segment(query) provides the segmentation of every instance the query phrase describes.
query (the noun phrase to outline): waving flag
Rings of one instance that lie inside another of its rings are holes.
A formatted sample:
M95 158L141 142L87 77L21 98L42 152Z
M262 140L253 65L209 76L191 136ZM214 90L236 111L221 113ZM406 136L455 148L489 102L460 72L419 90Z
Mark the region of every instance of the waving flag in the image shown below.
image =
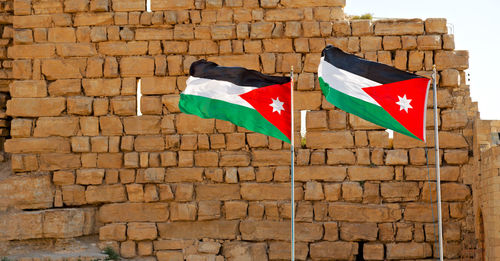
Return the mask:
M425 121L427 96L430 79L396 69L386 65L362 59L354 55L345 53L341 50L332 46L327 46L323 51L318 70L318 75L321 88L328 101L340 109L358 116L366 120L381 126L420 140L425 141Z
M180 96L179 107L184 113L197 115L202 118L214 118L229 121L246 129L268 135L290 143L291 131L290 88L290 77L281 77L265 75L259 72L239 67L220 67L216 63L200 60L193 63L190 68L190 76L187 81L187 86L185 90Z

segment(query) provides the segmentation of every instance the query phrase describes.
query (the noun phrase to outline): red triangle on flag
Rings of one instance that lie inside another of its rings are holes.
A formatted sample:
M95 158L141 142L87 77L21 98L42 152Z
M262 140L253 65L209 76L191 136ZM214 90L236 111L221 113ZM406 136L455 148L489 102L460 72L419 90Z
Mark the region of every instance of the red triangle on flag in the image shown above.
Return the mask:
M371 87L362 88L369 95L393 117L397 121L418 138L424 141L425 127L425 119L427 96L427 91L430 79L425 78L416 78L408 80L402 81Z
M279 84L262 87L240 95L243 99L253 106L262 116L278 129L287 137L291 140L291 115L290 82L281 85Z

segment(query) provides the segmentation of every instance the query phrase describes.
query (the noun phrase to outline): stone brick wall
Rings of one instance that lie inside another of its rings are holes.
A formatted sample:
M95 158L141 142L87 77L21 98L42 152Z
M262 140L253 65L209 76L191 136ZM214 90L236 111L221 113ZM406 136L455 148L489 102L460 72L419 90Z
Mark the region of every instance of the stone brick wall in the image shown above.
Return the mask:
M429 259L436 256L430 194L435 201L435 188L428 183L425 150L433 146L433 116L429 113L427 144L396 134L392 138L381 128L337 109L323 99L315 74L322 49L329 43L362 57L430 77L434 63L439 71L438 105L441 151L445 254L446 259L458 259L466 250L474 248L474 221L471 192L472 172L465 171L472 154L474 115L467 113L471 105L463 75L468 66L468 51L454 51L453 35L448 35L445 19L409 20L344 20L344 0L218 0L152 1L152 12L147 12L145 0L14 0L13 43L7 53L12 62L11 98L7 103L7 115L13 117L5 151L11 154L13 174L0 182L0 250L8 254L9 245L18 240L71 238L98 234L101 246L111 246L126 258L152 257L163 260L282 260L289 257L290 201L290 162L289 145L219 120L205 120L180 113L177 104L192 61L202 58L227 66L242 66L275 75L288 74L292 64L298 73L295 97L296 110L308 110L306 144L296 150L297 260L349 260L362 255L365 260L404 259ZM137 84L141 80L141 116L136 116ZM430 165L434 163L434 152L429 150ZM434 103L429 96L429 112Z

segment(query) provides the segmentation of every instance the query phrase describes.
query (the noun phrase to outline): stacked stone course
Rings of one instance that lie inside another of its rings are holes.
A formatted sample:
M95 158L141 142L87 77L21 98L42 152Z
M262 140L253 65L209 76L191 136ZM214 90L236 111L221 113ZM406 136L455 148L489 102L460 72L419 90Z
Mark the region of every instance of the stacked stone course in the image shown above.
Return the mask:
M448 34L445 19L378 20L346 20L343 11L345 0L219 0L151 1L152 12L147 12L145 0L14 0L13 41L6 54L12 61L11 99L7 103L7 115L12 117L10 139L5 142L5 151L11 154L13 175L0 182L0 238L5 254L12 240L59 239L99 234L100 246L111 246L126 258L154 260L286 260L290 255L290 146L276 139L253 133L224 121L200 118L180 113L178 106L179 94L184 90L190 64L202 58L227 66L241 66L274 75L287 75L292 65L298 75L296 79L295 104L297 110L308 110L306 144L296 150L296 256L298 260L352 260L359 254L366 260L431 259L437 255L433 225L430 195L435 202L435 185L428 181L425 154L429 153L430 165L434 160L432 91L428 101L427 144L396 133L393 139L381 128L336 108L323 99L316 73L322 50L328 43L367 59L430 77L433 63L439 72L438 100L441 155L445 256L448 260L459 259L463 251L476 246L465 239L474 238L474 219L472 213L471 174L464 171L473 151L473 116L466 113L471 105L463 70L468 69L468 52L454 50L453 35ZM136 116L138 80L141 84L140 116ZM431 167L430 178L436 177Z

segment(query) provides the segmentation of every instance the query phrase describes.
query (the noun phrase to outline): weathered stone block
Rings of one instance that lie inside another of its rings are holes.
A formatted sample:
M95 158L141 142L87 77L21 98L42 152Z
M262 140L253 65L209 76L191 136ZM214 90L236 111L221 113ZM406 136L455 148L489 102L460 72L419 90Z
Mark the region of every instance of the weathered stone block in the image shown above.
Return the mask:
M360 222L392 222L400 220L402 216L402 212L399 205L391 204L380 205L368 204L360 204L338 203L330 203L329 208L329 215L333 220L337 221ZM353 213L358 213L355 215L350 215Z
M24 153L37 152L41 153L52 152L70 152L70 144L69 140L61 137L49 137L47 138L24 138L8 139L4 144L5 148L5 152L14 153Z
M196 194L197 200L235 200L240 199L240 185L236 184L200 184L196 186Z
M165 181L168 182L198 182L203 180L203 168L169 168L166 170Z
M104 241L110 240L115 241L125 241L126 239L126 231L127 227L126 224L116 223L112 224L108 224L103 226L99 228L99 240Z
M44 213L43 226L43 231L44 237L51 238L68 238L82 236L85 223L85 215L83 209L64 209L60 210L50 210Z
M374 25L375 27L374 31L376 35L420 35L424 33L424 25L421 19L388 19L386 20L382 20L376 21Z
M270 221L242 221L240 224L240 230L243 240L253 240L257 241L268 240L287 240L290 235L291 226L289 221L284 222ZM312 242L321 239L323 234L323 226L316 223L298 223L296 226L296 240L300 242Z
M125 57L121 58L120 63L120 70L122 76L136 76L140 77L149 76L154 76L154 58L148 57L134 56L136 57Z
M43 238L42 222L43 224L43 214L40 212L20 212L18 213L5 213L0 216L0 238L3 240L20 240L38 238Z
M67 137L76 135L78 131L79 127L79 119L75 117L40 117L37 122L33 135L35 137L39 137L60 136Z
M7 101L7 114L12 116L27 117L56 116L59 116L66 108L66 99L62 97L58 97L56 98L13 98Z
M204 238L223 239L235 239L238 233L238 229L239 221L199 221L195 222L184 222L162 223L158 223L158 230L161 238L168 239L200 239Z
M378 233L378 228L376 223L343 223L340 228L340 238L345 241L376 241Z
M87 203L93 204L94 203L125 202L127 199L124 186L120 184L116 184L114 185L89 186L88 185L85 195Z
M124 129L126 134L136 135L153 134L159 134L160 132L161 116L143 115L145 116L136 116L123 118L123 123Z
M337 148L350 148L354 146L354 141L353 137L350 132L344 131L339 131L337 132L308 132L306 136L306 147L316 149Z
M388 166L372 167L356 166L352 166L348 168L348 175L350 180L353 181L379 180L392 180L394 176L394 168Z
M1 181L0 182L0 209L5 209L11 207L21 209L36 209L49 208L53 206L54 189L51 183L50 175L41 175L37 176L11 176Z
M98 213L100 221L105 223L122 222L163 222L169 219L168 203L115 203L104 205L100 208Z
M348 260L352 259L357 252L357 243L347 242L342 242L324 242L312 243L310 246L310 255L313 260L327 260L333 258L337 260Z
M157 228L155 223L150 223L135 222L131 223L128 223L127 228L127 235L129 239L137 241L144 240L153 240L157 238Z
M432 250L431 246L427 243L416 243L413 242L409 243L391 243L386 245L387 249L387 259L413 259L426 258L432 256Z
M251 183L241 183L241 197L246 200L289 200L291 196L290 195L290 184L273 184ZM295 198L298 199L302 198L302 187L295 187Z
M37 98L46 97L47 95L47 86L45 81L31 80L27 80L29 81L15 81L9 86L10 90L10 93L11 97L29 98L32 97Z
M324 181L335 182L344 181L346 175L346 167L321 166L311 166L303 167L297 166L295 169L295 179L298 181L302 181L319 180Z

